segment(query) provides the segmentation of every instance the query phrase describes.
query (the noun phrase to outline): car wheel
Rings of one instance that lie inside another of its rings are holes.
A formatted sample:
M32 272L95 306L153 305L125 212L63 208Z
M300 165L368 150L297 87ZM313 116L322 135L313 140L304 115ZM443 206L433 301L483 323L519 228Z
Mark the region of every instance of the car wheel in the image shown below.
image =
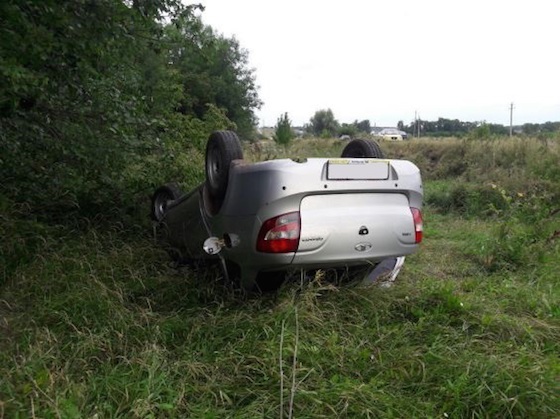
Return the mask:
M240 141L237 135L231 131L216 131L211 134L207 143L205 167L206 173L206 185L212 198L222 200L225 196L227 188L230 165L233 160L239 159L243 159L243 154Z
M372 140L356 139L348 143L343 149L341 157L350 158L384 158L384 155L378 143Z
M167 210L168 202L177 199L182 195L181 191L177 184L171 183L160 187L156 190L152 196L151 215L154 220L159 222L163 219Z

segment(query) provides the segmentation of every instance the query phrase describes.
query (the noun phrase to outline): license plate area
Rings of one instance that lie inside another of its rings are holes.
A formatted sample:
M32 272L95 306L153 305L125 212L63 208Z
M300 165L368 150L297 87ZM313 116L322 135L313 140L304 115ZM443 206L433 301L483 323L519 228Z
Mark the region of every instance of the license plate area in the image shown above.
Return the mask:
M376 159L362 159L332 159L328 161L327 168L327 180L385 180L389 179L389 161Z

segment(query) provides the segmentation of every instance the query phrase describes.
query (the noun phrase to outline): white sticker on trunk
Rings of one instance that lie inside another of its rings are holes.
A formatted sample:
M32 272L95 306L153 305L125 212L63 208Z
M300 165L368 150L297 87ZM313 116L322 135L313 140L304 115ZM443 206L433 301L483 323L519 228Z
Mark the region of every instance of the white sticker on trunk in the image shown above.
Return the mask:
M385 160L373 159L332 159L328 161L327 172L327 180L385 180L389 179L389 162Z

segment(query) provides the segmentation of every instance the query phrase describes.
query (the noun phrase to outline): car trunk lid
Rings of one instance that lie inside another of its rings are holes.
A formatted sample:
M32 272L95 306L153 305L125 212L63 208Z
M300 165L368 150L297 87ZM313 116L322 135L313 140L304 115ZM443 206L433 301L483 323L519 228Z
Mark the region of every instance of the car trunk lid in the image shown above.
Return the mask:
M409 254L417 248L414 221L407 196L400 193L341 193L337 194L310 195L303 198L300 205L301 229L298 250L293 261L294 264L305 264L306 259L328 263L338 260L359 261Z

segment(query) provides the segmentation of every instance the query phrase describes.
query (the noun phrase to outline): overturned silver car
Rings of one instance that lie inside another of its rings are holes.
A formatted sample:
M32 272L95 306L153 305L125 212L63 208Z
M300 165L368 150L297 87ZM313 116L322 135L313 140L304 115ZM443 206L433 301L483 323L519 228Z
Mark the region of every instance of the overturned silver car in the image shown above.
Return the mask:
M163 185L153 193L151 213L161 237L175 259L182 262L214 260L222 264L225 276L238 277L245 289L265 288L282 280L286 272L295 269L311 270L332 268L341 270L367 267L365 277L385 272L394 279L406 255L416 252L422 239L422 182L419 169L410 161L385 159L377 143L365 140L354 140L347 144L340 158L312 158L300 160L282 159L253 163L244 162L240 140L232 131L217 131L210 135L206 150L206 182L184 195L174 184Z

